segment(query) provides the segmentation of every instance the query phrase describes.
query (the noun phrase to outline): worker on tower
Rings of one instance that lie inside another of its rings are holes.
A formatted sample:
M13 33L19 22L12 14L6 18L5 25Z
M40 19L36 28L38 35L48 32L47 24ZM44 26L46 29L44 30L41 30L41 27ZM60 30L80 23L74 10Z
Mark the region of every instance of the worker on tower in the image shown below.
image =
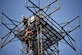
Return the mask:
M25 36L29 36L29 35L33 34L32 30L27 29L25 30L26 32Z
M22 37L22 41L26 44L27 44L29 40L27 39L32 39L28 37L33 34L33 31L31 30L26 29L25 31L25 35Z
M31 30L26 29L25 32L25 36L22 38L26 41L28 41L29 36L33 34L33 31Z
M23 14L22 18L22 22L25 29L27 28L28 24L28 18L27 20Z

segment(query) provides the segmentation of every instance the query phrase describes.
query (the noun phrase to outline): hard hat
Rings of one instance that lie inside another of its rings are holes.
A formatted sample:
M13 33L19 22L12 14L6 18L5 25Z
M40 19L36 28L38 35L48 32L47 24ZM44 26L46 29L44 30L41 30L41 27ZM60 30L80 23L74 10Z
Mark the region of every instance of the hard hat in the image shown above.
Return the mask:
M28 27L27 29L24 31L28 31Z
M24 14L22 17L23 18L25 18Z

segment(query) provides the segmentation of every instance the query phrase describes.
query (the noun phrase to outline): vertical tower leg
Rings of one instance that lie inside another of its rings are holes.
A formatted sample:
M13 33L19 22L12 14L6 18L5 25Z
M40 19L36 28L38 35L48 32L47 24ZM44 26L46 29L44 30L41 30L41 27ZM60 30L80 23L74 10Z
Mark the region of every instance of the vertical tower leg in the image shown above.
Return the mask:
M40 49L39 44L39 38L38 27L37 30L37 37L38 49L38 55L40 54L40 52L39 47Z
M40 45L41 43L40 47L41 51L40 49L41 53L39 54L43 55L43 49L42 45L43 47L42 42L42 25L40 23Z
M29 45L29 49L28 53L29 51L28 55L32 54L30 53L30 49L31 43L30 45L30 40L28 38Z

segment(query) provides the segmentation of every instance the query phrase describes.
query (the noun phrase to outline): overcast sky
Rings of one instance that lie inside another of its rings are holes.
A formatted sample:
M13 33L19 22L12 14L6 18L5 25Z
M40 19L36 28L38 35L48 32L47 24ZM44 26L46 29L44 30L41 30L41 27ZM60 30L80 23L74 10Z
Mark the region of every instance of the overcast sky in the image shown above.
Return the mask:
M71 48L71 47L65 44L60 42L59 48L60 50L60 55L82 55L82 23L81 25L82 22L82 0L60 0L60 5L61 9L59 11L55 12L53 19L59 23L64 22L68 22L66 21L71 20L75 17L79 15L80 17L80 24L81 26L80 29L75 30L72 35L72 36L76 38L76 47L77 51L75 53ZM12 19L14 19L18 21L21 21L22 20L21 17L23 15L27 16L25 17L30 17L31 14L29 14L30 12L24 7L25 5L25 0L0 0L0 13L3 12L7 14L7 16L8 16ZM9 44L1 49L0 50L0 55L20 55L21 51L20 53L20 48L21 46L20 41L16 41L16 42L9 43ZM0 37L2 33L7 32L5 30L3 31L1 26L0 24L1 29L0 27ZM44 2L45 0L42 1L42 0L41 1L43 5L48 2L49 4L50 0L47 0L47 2ZM78 22L74 23L77 24L77 23Z

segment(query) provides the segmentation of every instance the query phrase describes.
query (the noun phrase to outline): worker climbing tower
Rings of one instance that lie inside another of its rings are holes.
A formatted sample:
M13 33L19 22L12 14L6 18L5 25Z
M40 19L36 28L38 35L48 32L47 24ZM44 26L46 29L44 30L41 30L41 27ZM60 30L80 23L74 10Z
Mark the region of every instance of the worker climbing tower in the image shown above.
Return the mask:
M75 18L68 22L64 23L64 25L62 26L58 23L56 21L52 15L53 14L59 10L60 10L60 0L50 0L50 2L45 4L41 4L43 3L41 1L43 0L25 0L25 8L29 11L30 11L31 16L27 18L24 16L22 16L23 20L21 22L19 21L14 20L10 19L3 11L2 14L3 18L7 19L12 26L12 27L4 22L2 22L2 26L3 25L7 28L9 32L5 35L0 38L2 40L1 42L1 46L0 46L1 48L8 44L9 43L15 40L16 38L20 40L22 45L21 51L22 55L59 55L59 50L58 45L59 47L59 42L62 40L67 44L75 51L76 51L75 44L75 39L71 37L70 33L79 27L80 27L80 24L79 24L71 30L67 31L66 32L65 27L77 19L78 20L79 20L79 16L75 17ZM13 35L12 38L9 39L9 38L12 34ZM47 3L47 0L44 0L44 2L46 1Z

